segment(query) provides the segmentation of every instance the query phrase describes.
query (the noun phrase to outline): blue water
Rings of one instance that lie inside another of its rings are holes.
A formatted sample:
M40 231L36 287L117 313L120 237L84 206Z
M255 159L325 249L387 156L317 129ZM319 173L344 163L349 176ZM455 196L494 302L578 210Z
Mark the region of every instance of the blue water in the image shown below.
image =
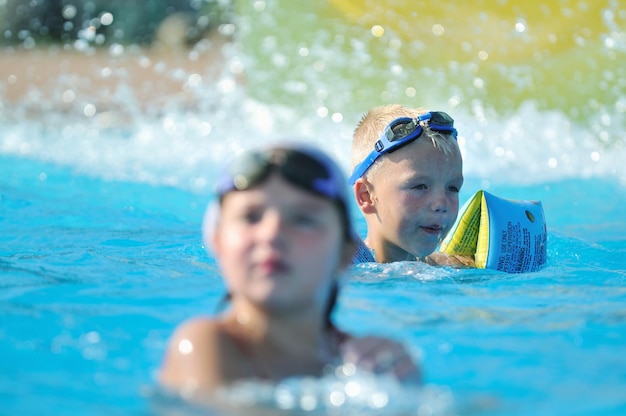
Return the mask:
M173 187L103 179L77 173L68 167L11 156L0 157L1 303L0 349L1 353L0 401L7 414L40 414L54 408L53 414L118 414L158 412L153 384L166 341L174 326L190 315L213 313L223 290L214 262L201 245L199 228L207 194ZM452 414L594 414L617 415L626 411L626 308L625 225L623 218L626 195L618 184L602 179L572 179L531 186L498 186L492 192L512 197L531 196L543 201L549 228L548 267L537 273L510 275L492 271L437 269L420 264L364 265L350 271L336 317L340 326L355 332L384 334L404 341L423 365L426 382L438 392L437 403ZM406 391L390 395L387 410L407 409Z
M623 83L624 33L614 23L626 20L613 0L591 29L570 49L545 51L544 60L512 61L490 73L472 58L439 65L436 57L420 66L378 42L346 41L359 27L339 28L336 20L320 21L319 14L297 14L271 1L256 3L246 17L248 38L236 46L262 43L264 56L258 48L227 51L229 61L255 68L243 85L235 85L229 75L185 85L196 101L191 107L171 96L171 105L145 114L130 103L124 82L112 102L132 111L111 124L83 112L90 93L76 88L76 104L55 112L53 104L13 103L0 94L0 415L195 414L196 410L162 396L154 384L165 345L174 327L189 316L214 313L224 290L214 261L201 244L200 226L218 164L234 150L277 138L304 137L328 150L347 171L351 132L363 112L371 105L394 100L448 111L455 118L464 159L465 182L460 199L464 202L479 188L505 198L542 200L548 231L548 263L539 273L507 274L488 270L435 268L419 263L355 266L347 274L335 318L340 327L355 333L384 335L403 341L424 369L425 388L417 390L361 375L271 386L245 385L230 398L306 414L519 415L626 415L626 138L625 133L626 87ZM604 79L599 85L580 83L571 89L555 84L559 92L529 84L523 74L538 73L534 82L569 82L557 72L585 62L585 77ZM254 19L260 11L287 20L280 28L294 32L284 45L267 35L276 26L273 19ZM325 63L339 72L321 70L311 59L326 59L340 50L364 69L358 72L336 59ZM173 65L171 71L159 72L168 79L198 79ZM312 41L296 29L302 18L319 33ZM366 224L353 206L358 231L364 235ZM300 52L301 61L284 59L289 47ZM58 96L75 85L60 78ZM421 87L415 98L406 84ZM276 69L264 62L270 54ZM378 79L392 76L382 88ZM368 57L376 58L367 72Z

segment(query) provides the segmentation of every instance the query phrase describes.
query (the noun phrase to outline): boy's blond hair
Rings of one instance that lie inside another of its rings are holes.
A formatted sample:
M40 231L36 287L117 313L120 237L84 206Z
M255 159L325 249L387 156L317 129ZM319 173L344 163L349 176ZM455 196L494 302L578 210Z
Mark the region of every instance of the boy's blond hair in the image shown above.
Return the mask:
M351 160L352 170L358 164L365 159L370 152L374 149L375 144L388 124L397 118L406 117L414 118L427 112L424 108L408 108L398 104L390 104L371 108L361 119L354 130L351 151ZM429 128L427 122L421 122L424 136L419 139L429 138L435 148L439 149L445 153L451 153L458 145L452 134L447 134L434 131ZM380 158L365 172L364 176L371 174L377 170L384 158Z

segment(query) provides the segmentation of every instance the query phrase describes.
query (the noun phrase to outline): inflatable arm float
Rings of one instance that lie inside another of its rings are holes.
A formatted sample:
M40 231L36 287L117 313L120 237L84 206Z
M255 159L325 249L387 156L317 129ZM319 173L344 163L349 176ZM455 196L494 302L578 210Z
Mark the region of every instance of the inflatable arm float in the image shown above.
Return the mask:
M447 236L442 243L439 251L450 255L473 256L477 268L492 269L512 273L519 273L537 271L547 262L547 232L541 201L519 200L511 200L498 197L485 191L481 190L475 193L460 210L460 215Z

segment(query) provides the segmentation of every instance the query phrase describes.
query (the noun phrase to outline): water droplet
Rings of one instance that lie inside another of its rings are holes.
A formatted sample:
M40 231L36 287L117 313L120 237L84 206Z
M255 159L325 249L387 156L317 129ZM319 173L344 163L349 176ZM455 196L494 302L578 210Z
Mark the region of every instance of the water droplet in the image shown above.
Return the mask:
M343 115L340 113L333 113L333 115L331 117L332 121L336 123L341 123L343 120Z
M62 10L62 14L63 18L67 19L71 19L75 17L77 13L77 9L76 6L70 4L65 6Z
M375 25L371 28L371 32L373 36L379 38L383 36L385 31L383 27L379 25Z
M67 103L71 103L73 102L75 98L75 94L73 90L67 90L63 92L62 98L63 102Z
M181 354L186 355L190 354L193 350L194 348L192 343L188 339L184 339L182 340L181 340L178 346L178 349Z
M442 36L445 32L445 27L440 24L436 24L432 26L432 33L436 36Z
M100 16L100 23L104 26L108 26L112 24L114 20L114 17L112 13L106 12Z
M90 117L94 116L96 113L96 108L94 104L86 104L84 108L83 112L85 116Z

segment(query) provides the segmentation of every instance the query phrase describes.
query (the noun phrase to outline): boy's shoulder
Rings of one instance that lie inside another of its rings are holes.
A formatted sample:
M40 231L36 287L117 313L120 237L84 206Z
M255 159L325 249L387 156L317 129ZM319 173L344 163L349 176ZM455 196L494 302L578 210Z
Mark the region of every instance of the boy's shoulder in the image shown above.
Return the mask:
M364 242L360 237L356 237L356 251L352 261L353 264L359 264L363 263L376 262L375 258L370 248L366 246Z

